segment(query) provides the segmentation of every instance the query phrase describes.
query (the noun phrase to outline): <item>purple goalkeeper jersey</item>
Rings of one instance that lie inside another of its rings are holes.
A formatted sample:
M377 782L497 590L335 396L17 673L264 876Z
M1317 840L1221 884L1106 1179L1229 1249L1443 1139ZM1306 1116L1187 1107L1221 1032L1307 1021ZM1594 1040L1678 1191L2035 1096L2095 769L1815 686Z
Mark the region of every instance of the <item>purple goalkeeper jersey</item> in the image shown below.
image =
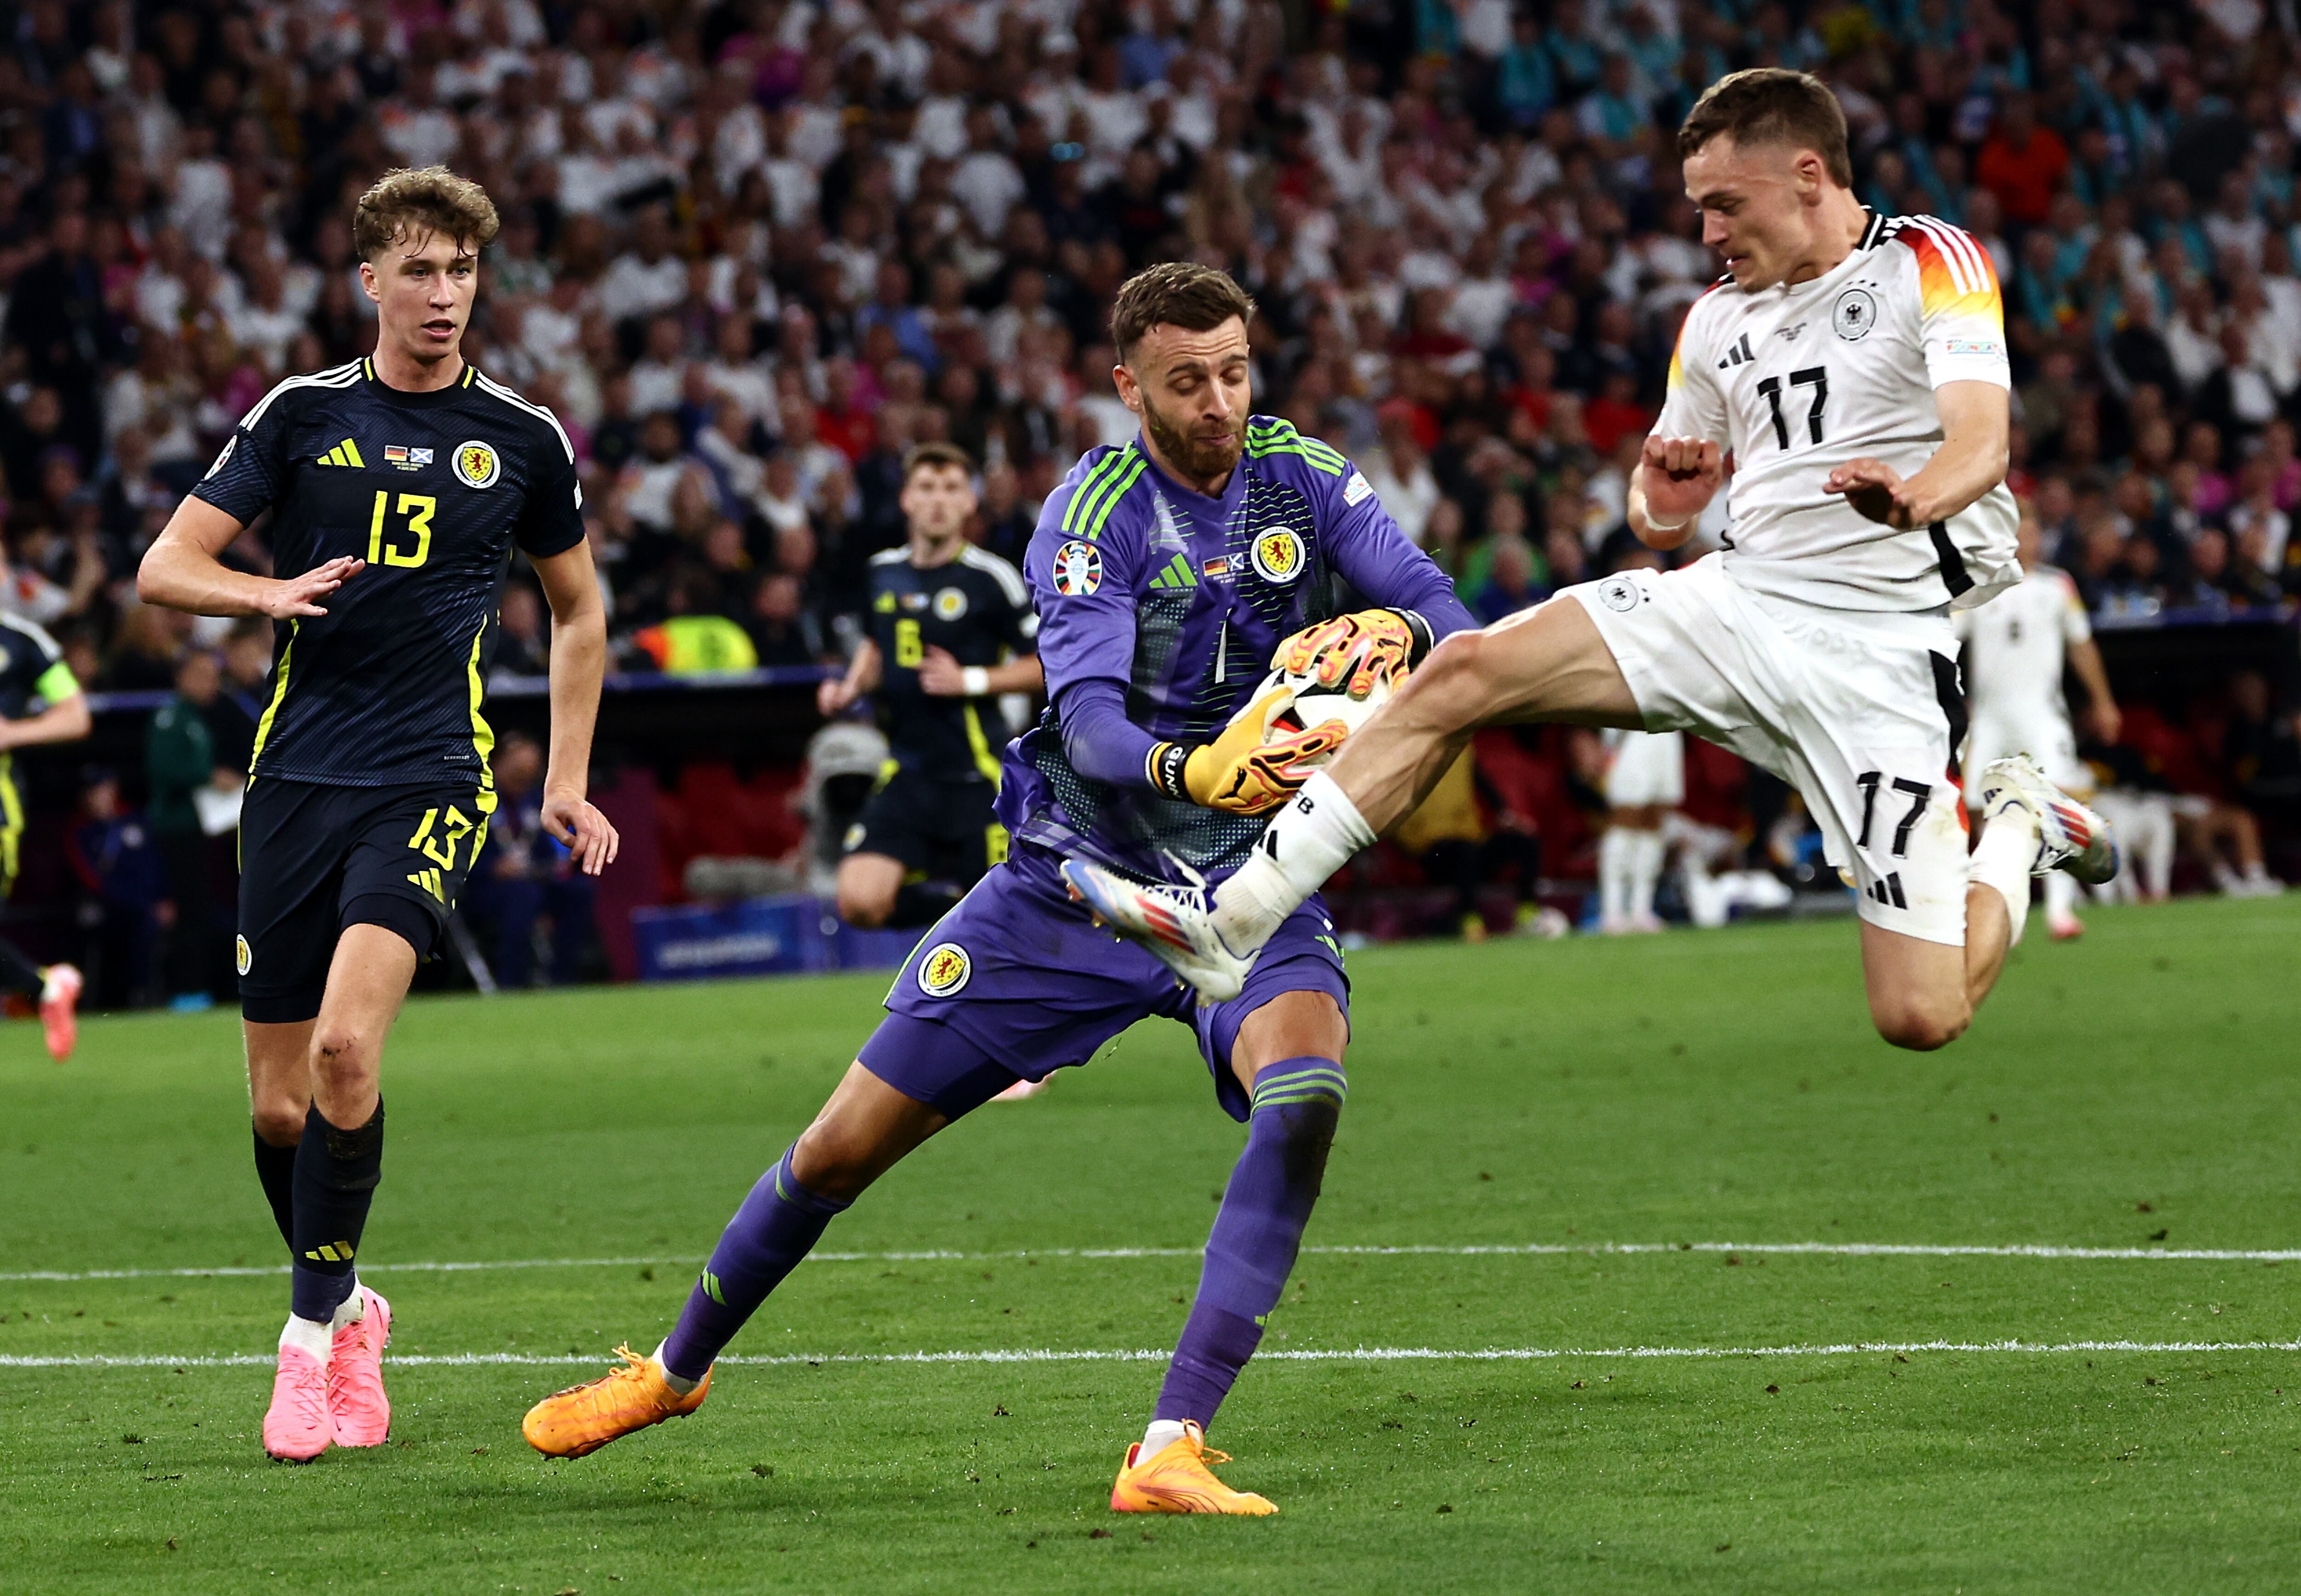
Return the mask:
M1251 417L1243 453L1221 497L1209 498L1176 483L1150 461L1141 439L1089 451L1044 504L1024 564L1041 625L1037 648L1046 672L1049 706L1037 726L1007 748L997 814L1017 840L1151 878L1178 879L1176 864L1212 879L1237 867L1265 822L1166 798L1149 785L1108 783L1080 775L1066 755L1059 717L1067 689L1099 678L1124 691L1128 721L1159 740L1209 740L1266 677L1276 646L1298 630L1354 607L1389 606L1418 612L1437 638L1476 626L1445 575L1406 538L1360 472L1340 453L1276 417Z

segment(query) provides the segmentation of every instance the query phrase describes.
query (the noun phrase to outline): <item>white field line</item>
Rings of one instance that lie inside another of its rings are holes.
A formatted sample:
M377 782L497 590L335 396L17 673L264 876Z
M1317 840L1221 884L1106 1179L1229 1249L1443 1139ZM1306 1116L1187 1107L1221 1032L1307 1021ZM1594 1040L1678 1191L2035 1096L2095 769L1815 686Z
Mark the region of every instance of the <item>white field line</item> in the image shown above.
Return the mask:
M2072 1260L2135 1260L2281 1263L2301 1261L2301 1249L2196 1249L2066 1246L2038 1244L1989 1245L1796 1242L1653 1242L1647 1243L1305 1246L1303 1256L1361 1257L1443 1257L1586 1256L1692 1253L1853 1257L2000 1258ZM815 1251L807 1263L983 1262L1053 1258L1120 1259L1201 1257L1199 1247L964 1250L939 1249L873 1252ZM700 1267L700 1258L688 1256L377 1263L362 1266L364 1273L471 1273L505 1270L649 1266ZM0 1282L77 1282L159 1278L258 1277L287 1274L289 1268L279 1266L0 1273Z
M2156 1342L2121 1340L2041 1342L2009 1339L1988 1341L1876 1341L1728 1347L1624 1346L1602 1348L1264 1349L1255 1354L1258 1361L1332 1362L1517 1362L1578 1359L1717 1359L1934 1353L2062 1355L2086 1354L2224 1354L2301 1351L2301 1341ZM974 1365L1164 1362L1171 1356L1167 1349L1031 1349L722 1357L721 1365L766 1366L841 1365ZM0 1355L0 1368L272 1367L273 1357L237 1354L172 1357L155 1355ZM389 1361L399 1366L564 1366L603 1364L605 1355L464 1354L392 1355Z

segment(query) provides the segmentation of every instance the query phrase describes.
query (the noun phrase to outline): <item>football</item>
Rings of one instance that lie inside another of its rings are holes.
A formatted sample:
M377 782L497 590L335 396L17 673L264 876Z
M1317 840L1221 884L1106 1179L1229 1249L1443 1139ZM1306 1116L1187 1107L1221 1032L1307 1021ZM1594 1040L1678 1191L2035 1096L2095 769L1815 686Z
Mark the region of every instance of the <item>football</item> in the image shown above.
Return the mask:
M1330 721L1341 721L1352 734L1388 699L1393 689L1388 683L1377 684L1365 698L1356 698L1342 691L1318 685L1284 671L1274 671L1250 701L1257 701L1275 688L1288 687L1295 691L1292 701L1271 716L1266 725L1265 742L1270 742ZM1314 766L1325 764L1331 755L1319 756L1309 762Z

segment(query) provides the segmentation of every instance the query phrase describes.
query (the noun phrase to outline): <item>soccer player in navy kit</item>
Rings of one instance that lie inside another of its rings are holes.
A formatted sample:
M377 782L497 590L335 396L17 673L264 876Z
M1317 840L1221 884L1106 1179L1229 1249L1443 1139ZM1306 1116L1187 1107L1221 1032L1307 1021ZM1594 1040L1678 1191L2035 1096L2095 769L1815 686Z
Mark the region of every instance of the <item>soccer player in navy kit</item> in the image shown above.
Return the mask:
M932 441L914 447L903 458L900 504L908 524L906 545L871 556L868 631L843 677L822 683L817 704L826 717L839 714L863 694L876 692L891 752L881 778L844 840L836 890L840 916L861 926L920 927L941 918L988 869L1007 857L1008 835L993 814L1005 736L995 694L1037 691L1044 682L1033 648L1037 625L1022 576L1008 562L971 544L965 534L976 506L971 459L955 445Z
M0 902L11 894L18 873L24 815L13 770L13 748L79 740L88 735L93 723L87 701L58 645L40 626L13 614L0 613ZM0 939L0 987L20 990L37 999L48 1051L60 1063L71 1057L77 1036L76 1004L83 985L80 972L70 963L39 966L5 939Z
M1270 1514L1273 1505L1213 1475L1203 1432L1258 1343L1298 1252L1342 1106L1348 986L1332 926L1315 900L1293 917L1243 993L1228 1003L1201 1003L1150 955L1099 930L1058 874L1063 851L1083 851L1145 880L1233 870L1304 774L1301 764L1337 746L1339 722L1265 736L1293 692L1260 690L1276 653L1292 666L1401 669L1439 637L1476 625L1441 571L1412 546L1344 456L1280 420L1250 414L1249 340L1253 302L1222 272L1177 263L1151 268L1121 288L1112 313L1118 394L1143 422L1137 439L1088 452L1044 506L1026 560L1051 706L1037 727L1007 748L998 805L1014 848L921 942L893 982L884 1019L816 1119L753 1190L724 1232L673 1333L654 1355L537 1404L523 1428L539 1450L573 1457L702 1404L713 1360L841 1210L919 1142L1016 1082L1087 1062L1111 1036L1154 1014L1194 1028L1222 1109L1249 1129L1208 1243L1202 1280L1144 1438L1126 1452L1111 1500L1119 1511ZM1337 614L1338 579L1387 609Z
M242 874L238 953L258 1173L291 1257L291 1301L263 1440L274 1458L307 1462L331 1445L380 1446L389 1426L379 1358L389 1327L389 1305L357 1282L353 1265L381 1163L384 1116L378 1079L383 1041L420 959L430 954L482 843L495 799L482 690L500 595L515 546L532 563L553 613L550 750L542 823L593 875L615 856L616 833L583 795L606 652L605 611L585 539L573 449L554 417L469 366L458 347L477 290L478 255L498 232L497 211L479 186L438 167L387 173L358 201L353 225L363 283L380 316L373 357L280 382L251 410L142 561L138 587L145 601L209 615L268 615L276 623L271 694L258 726L240 831ZM230 571L217 556L266 511L278 580Z

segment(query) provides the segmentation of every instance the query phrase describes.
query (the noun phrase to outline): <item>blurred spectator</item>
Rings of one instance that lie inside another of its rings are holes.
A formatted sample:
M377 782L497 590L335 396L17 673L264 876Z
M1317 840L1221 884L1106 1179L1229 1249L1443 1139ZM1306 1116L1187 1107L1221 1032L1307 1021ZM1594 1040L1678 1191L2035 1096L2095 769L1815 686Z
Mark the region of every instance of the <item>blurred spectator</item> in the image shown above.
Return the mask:
M1536 931L1543 913L1537 898L1541 872L1541 842L1533 822L1507 809L1494 791L1479 780L1476 753L1467 748L1422 804L1399 825L1393 839L1400 848L1421 860L1431 882L1452 888L1454 897L1449 926L1467 942L1483 942L1490 932L1479 900L1484 884L1507 873L1515 892L1511 929L1526 933ZM1489 824L1488 809L1498 815Z
M532 677L548 675L549 648L548 621L540 594L527 580L515 580L506 586L499 611L498 627L490 673L497 676Z
M1491 539L1492 558L1486 579L1468 601L1474 614L1488 624L1539 603L1549 592L1538 581L1536 557L1522 536L1510 531L1494 534ZM1516 500L1505 499L1498 503L1515 506ZM1523 518L1521 510L1512 519Z
M234 622L222 644L220 690L205 712L213 743L213 757L217 767L244 773L251 767L257 730L271 698L272 623L259 616Z
M540 783L543 773L542 749L533 739L513 731L498 746L492 759L499 803L489 823L486 840L458 907L479 930L492 973L502 987L516 990L535 985L538 932L548 933L549 984L565 985L578 980L593 936L593 882L573 867L567 850L541 827Z
M200 807L202 793L236 794L243 780L237 770L219 765L206 717L222 688L221 670L213 655L197 650L187 654L175 673L175 694L151 716L145 748L146 779L150 796L149 823L163 864L172 913L164 974L171 1007L181 1010L205 1008L213 1001L209 989L213 972L214 924L210 834Z
M68 840L69 859L84 890L90 896L93 915L81 916L92 946L81 957L80 966L88 982L84 1000L95 1008L122 1007L146 1000L154 982L153 954L161 931L175 918L164 863L143 814L123 804L118 774L100 766L85 773L81 803L83 818Z

